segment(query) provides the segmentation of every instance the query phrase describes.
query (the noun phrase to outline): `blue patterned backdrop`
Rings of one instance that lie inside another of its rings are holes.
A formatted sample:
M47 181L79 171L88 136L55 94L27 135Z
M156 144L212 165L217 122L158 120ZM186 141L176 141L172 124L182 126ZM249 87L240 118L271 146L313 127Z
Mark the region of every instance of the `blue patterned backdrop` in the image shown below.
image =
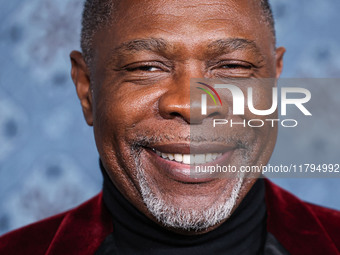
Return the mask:
M14 0L8 1L0 0L0 172L0 234L67 209L87 199L101 190L101 177L98 165L98 159L91 128L85 124L75 90L70 78L70 66L68 54L73 49L79 49L80 20L82 0L32 0L28 1ZM284 77L339 77L340 66L339 23L340 0L273 0L272 4L276 18L276 26L279 45L283 45L288 49L285 59ZM285 187L302 198L312 202L335 208L340 209L340 202L338 198L340 187L340 179L275 179L274 181Z

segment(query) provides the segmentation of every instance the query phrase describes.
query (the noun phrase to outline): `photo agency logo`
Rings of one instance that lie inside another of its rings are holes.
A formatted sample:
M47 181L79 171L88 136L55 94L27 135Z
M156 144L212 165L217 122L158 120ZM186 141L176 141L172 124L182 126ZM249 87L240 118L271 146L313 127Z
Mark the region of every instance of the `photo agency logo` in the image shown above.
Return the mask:
M209 85L203 82L197 82L195 83L205 87L198 87L196 84L196 88L204 92L201 96L201 115L207 115L209 102L207 96L208 94L216 107L228 107L232 106L232 116L241 116L237 121L231 118L227 119L213 119L213 127L220 125L238 126L249 127L263 127L267 122L273 127L279 124L283 127L294 127L298 126L298 120L290 118L270 118L278 109L280 102L281 117L287 117L287 106L293 106L301 112L305 116L312 116L311 112L306 108L305 104L311 100L311 94L308 89L299 87L283 87L279 89L274 86L265 90L271 89L271 104L270 108L264 109L256 109L256 102L262 99L256 98L265 96L258 93L251 86L247 87L242 84L243 90L239 86L232 84L220 84ZM233 101L223 104L220 95L225 95L226 93L230 93ZM259 116L259 118L255 118L247 119L246 117L242 118L242 114L245 115L245 111L249 111L252 116ZM220 94L215 90L220 88ZM218 98L219 104L217 102L214 95ZM280 101L277 100L280 94ZM269 118L262 118L266 116ZM246 91L246 94L242 91Z
M201 97L201 114L203 115L207 115L207 96L206 94L202 94ZM221 106L222 106L222 102L220 97L216 90L211 86L202 82L196 82L199 84L204 86L208 88L216 95L219 100ZM212 99L215 105L217 105L217 103L213 95L206 89L199 87L195 87L198 89L202 90L209 95Z

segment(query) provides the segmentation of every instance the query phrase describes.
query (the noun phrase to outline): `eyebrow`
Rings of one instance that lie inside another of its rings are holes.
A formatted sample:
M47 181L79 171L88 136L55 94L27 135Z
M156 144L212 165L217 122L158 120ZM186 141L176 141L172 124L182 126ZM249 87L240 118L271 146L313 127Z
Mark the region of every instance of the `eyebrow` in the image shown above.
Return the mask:
M170 44L165 41L164 39L158 38L148 38L146 39L136 39L131 41L125 42L121 44L113 50L114 52L119 53L139 51L164 51L170 48Z
M260 49L254 41L248 39L240 38L229 38L225 39L220 39L212 42L208 44L207 49L210 51L218 53L224 53L247 49L260 53Z

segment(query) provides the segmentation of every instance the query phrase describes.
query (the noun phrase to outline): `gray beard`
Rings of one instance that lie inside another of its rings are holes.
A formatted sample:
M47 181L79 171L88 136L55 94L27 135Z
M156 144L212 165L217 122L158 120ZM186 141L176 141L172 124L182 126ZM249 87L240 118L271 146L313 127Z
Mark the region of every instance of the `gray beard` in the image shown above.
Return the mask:
M217 224L230 217L231 213L234 208L244 180L243 175L239 177L237 181L233 187L230 195L226 194L226 189L222 193L221 199L217 200L214 204L207 209L202 206L202 210L196 209L185 209L177 207L165 202L161 196L152 191L149 184L144 171L140 164L137 164L137 177L141 191L141 194L144 202L151 214L164 226L189 231L202 231Z

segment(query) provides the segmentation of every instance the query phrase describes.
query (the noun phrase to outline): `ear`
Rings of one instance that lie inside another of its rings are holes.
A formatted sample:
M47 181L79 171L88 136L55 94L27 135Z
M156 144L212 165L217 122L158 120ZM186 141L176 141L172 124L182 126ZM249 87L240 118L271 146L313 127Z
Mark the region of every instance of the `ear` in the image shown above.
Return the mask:
M80 101L85 119L88 125L93 126L93 114L92 95L90 83L90 78L88 69L84 59L82 55L79 51L73 51L70 53L71 65L72 63L71 72L72 80L75 85L77 94Z
M276 49L276 78L280 78L279 77L281 74L283 67L283 57L286 50L284 47L280 47Z

